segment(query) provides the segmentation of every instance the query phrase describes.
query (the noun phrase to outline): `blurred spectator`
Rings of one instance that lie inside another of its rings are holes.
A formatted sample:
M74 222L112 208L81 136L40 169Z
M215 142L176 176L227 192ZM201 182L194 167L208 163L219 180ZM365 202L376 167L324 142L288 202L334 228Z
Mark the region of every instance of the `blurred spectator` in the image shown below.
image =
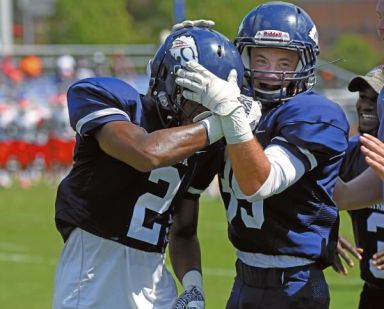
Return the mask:
M89 59L85 57L81 57L77 62L76 77L76 79L82 79L86 78L93 77L96 75L94 70L91 67L91 65Z
M106 57L104 53L100 51L98 51L94 53L93 57L94 69L96 76L106 76L110 75L110 71L107 65L107 61Z
M19 67L24 73L27 77L35 78L40 76L43 72L43 63L40 57L39 57L35 55L29 55L21 58L20 62Z
M125 55L124 51L120 49L118 49L112 54L111 63L111 71L114 76L119 77L125 77L136 74L135 68L133 64L127 55Z
M76 68L76 61L75 59L72 55L66 54L59 57L58 58L56 62L57 76L57 80L59 88L59 92L64 91L66 91L71 83L75 80Z

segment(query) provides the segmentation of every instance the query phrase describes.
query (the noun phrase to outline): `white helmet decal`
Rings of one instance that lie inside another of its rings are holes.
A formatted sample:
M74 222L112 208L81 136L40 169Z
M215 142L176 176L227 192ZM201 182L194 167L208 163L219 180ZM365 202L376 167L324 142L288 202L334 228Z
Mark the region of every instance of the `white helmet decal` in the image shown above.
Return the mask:
M318 38L318 34L317 29L315 25L314 24L308 35L316 44L317 46L319 43Z
M169 50L171 55L177 60L181 62L182 67L187 62L191 60L194 60L198 62L199 57L197 49L196 44L193 37L184 35L177 38L173 41L171 46Z

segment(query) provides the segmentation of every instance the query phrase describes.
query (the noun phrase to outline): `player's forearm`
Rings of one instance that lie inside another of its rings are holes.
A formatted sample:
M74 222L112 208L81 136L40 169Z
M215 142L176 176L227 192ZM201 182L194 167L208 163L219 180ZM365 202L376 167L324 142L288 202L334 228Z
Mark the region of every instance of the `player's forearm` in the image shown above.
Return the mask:
M172 266L175 274L181 283L183 277L185 273L193 269L200 270L201 272L201 260L200 247L198 239L196 235L192 237L181 237L172 235L170 240L169 247L169 253Z
M228 152L235 177L243 194L247 195L251 195L258 191L259 189L268 177L270 170L270 163L261 146L256 140L252 140L237 144L227 144Z
M375 203L382 201L382 188L383 184L377 176L372 169L368 168L368 169L358 176L349 182L345 183L339 179L338 180L333 194L333 198L337 205L340 210L351 210L365 208Z
M166 129L153 132L146 136L140 149L147 161L147 165L146 169L150 170L159 167L172 165L188 157L197 151L205 147L208 143L205 127L200 124L194 124L192 125L184 126L170 129Z
M196 124L169 129L160 130L148 133L143 129L131 123L125 122L116 122L107 124L96 134L100 146L107 154L130 165L139 171L146 172L159 167L172 165L182 160L191 155L198 150L202 149L208 143L207 134L204 126L200 124Z

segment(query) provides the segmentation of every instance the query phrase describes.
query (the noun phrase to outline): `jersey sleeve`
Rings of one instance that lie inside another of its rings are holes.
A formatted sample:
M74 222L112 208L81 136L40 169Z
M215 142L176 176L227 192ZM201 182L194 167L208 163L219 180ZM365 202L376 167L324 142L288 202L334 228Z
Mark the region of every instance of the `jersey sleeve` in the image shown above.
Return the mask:
M279 124L278 133L276 137L272 139L271 143L280 145L286 148L290 151L302 161L307 170L311 170L320 163L327 161L334 157L343 156L348 146L348 139L349 125L346 117L340 106L324 97L316 95L308 95L306 96L297 96L295 104L288 103L283 105L284 107L279 116ZM307 100L312 100L309 105Z
M88 78L75 83L69 89L67 94L69 115L71 127L81 136L88 135L97 128L111 121L130 121L135 122L139 119L141 110L141 101L139 93L132 87L123 81L113 78Z

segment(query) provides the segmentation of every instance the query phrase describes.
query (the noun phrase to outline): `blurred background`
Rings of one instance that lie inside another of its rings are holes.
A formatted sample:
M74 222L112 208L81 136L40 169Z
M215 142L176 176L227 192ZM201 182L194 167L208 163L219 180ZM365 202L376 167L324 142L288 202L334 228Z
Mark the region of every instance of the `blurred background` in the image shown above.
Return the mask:
M103 75L116 76L130 83L142 93L146 92L148 80L145 71L149 60L174 23L187 19L213 19L216 23L215 28L233 40L242 19L249 10L263 1L249 0L72 0L0 0L0 215L0 308L50 308L54 268L62 243L53 223L55 190L58 182L72 165L72 154L74 143L74 132L69 126L66 105L66 91L69 85L80 78ZM317 90L340 104L346 112L351 124L351 134L356 132L356 93L347 92L347 84L357 74L364 74L373 67L384 62L383 56L384 42L379 41L375 28L377 18L375 12L376 0L291 0L309 13L317 25L320 39L320 55ZM223 208L217 198L217 189L213 186L207 193L208 204L217 205L204 208L200 228L209 308L223 308L234 276L233 251L226 239L226 226ZM358 276L358 270L354 270L349 280L330 274L334 308L353 307L356 303L361 282ZM349 224L343 233L352 238Z
M0 187L11 186L15 174L22 187L27 187L44 172L53 180L61 177L71 165L74 133L68 125L66 109L66 90L75 80L91 76L110 75L116 76L130 83L142 93L146 91L148 82L145 70L148 61L174 24L185 19L213 19L216 23L216 28L233 40L242 19L248 11L262 1L249 1L213 0L208 2L201 0L110 0L0 0L0 141ZM376 17L375 10L376 0L300 0L295 2L310 14L318 27L320 37L321 57L319 64L317 90L339 103L344 108L351 123L351 135L356 131L355 99L357 94L348 92L345 86L355 74L362 74L383 61L380 51L382 47L375 30Z

